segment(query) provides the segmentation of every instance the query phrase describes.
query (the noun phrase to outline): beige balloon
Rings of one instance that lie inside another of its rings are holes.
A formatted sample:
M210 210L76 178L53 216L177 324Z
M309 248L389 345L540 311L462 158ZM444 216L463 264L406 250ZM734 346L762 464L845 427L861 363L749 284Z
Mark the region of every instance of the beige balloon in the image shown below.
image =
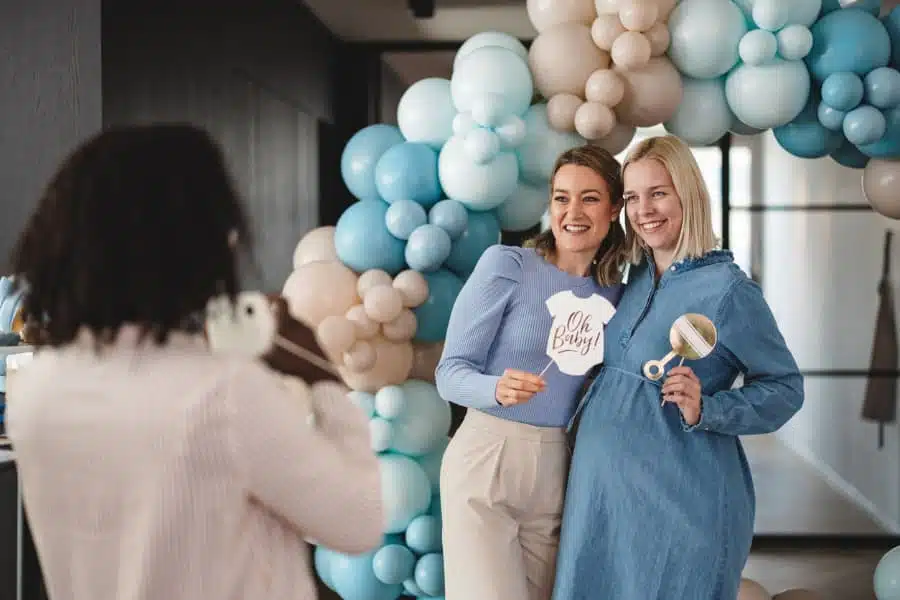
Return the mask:
M636 128L631 125L619 122L607 136L598 140L592 142L605 149L614 155L617 155L625 150L631 143L636 133Z
M647 65L651 57L652 49L648 38L641 33L632 31L626 31L617 38L613 44L610 54L613 63L619 68L632 70L641 68Z
M343 355L342 360L342 364L348 371L358 373L365 371L373 367L376 360L375 348L369 340L357 340Z
M900 160L871 159L864 169L862 177L862 186L865 197L875 211L884 216L893 219L900 219Z
M291 273L283 287L282 294L286 299L290 313L293 317L306 323L313 328L317 327L325 317L332 316L345 315L351 306L360 302L357 292L357 275L339 261L318 261L305 264Z
M389 285L379 285L369 289L364 298L363 303L366 313L372 320L382 324L390 322L397 318L403 309L403 297L400 291Z
M367 314L364 305L357 304L349 308L345 316L354 326L356 330L356 335L359 340L368 340L374 337L379 332L379 323L370 318Z
M334 238L335 226L324 226L312 230L303 236L295 249L293 256L293 268L296 269L305 264L310 262L323 261L337 261L338 257L334 244Z
M650 43L651 49L651 56L655 57L663 55L668 49L671 42L671 37L668 27L663 23L657 23L648 30L644 32L644 35Z
M442 355L444 344L443 342L424 343L413 343L413 366L410 373L410 378L423 380L435 383L435 371Z
M738 600L772 600L771 596L768 592L762 585L755 581L747 578L742 578L740 584L738 595Z
M615 68L625 82L625 93L621 102L614 108L619 122L639 127L652 127L670 119L674 115L683 96L683 91L681 75L666 56L650 58L646 66L639 69L627 69Z
M594 0L595 10L597 15L612 14L618 14L619 8L620 0Z
M368 342L374 347L375 361L371 367L360 372L344 367L339 370L345 382L351 389L370 393L374 393L383 387L390 385L398 385L408 379L413 363L413 351L411 342L391 342L381 336L377 336Z
M591 36L593 41L598 48L608 52L610 51L615 40L626 30L620 21L617 14L600 14L593 22L591 28Z
M548 100L547 105L547 119L550 125L554 130L562 132L575 132L575 115L580 106L584 104L584 100L578 96L571 94L557 94Z
M575 117L575 123L576 131L583 137L588 140L599 139L609 134L616 125L616 119L615 114L611 108L603 104L595 102L586 102L577 111Z
M596 70L609 67L609 54L596 46L593 41L589 26L577 23L566 23L551 27L543 32L533 41L529 51L529 63L537 90L546 98L563 93L582 95L587 78Z
M382 331L385 338L391 341L401 342L410 340L414 337L417 327L417 319L415 315L411 310L404 308L395 319L382 325Z
M574 22L590 25L596 13L593 0L527 0L526 9L529 19L537 32L542 32L549 28L562 23Z
M652 1L642 0L620 0L618 16L623 26L628 30L636 32L643 32L647 30L656 23L658 16L658 5Z
M657 22L666 22L679 0L655 0L658 8L658 13Z
M344 316L337 316L334 315L324 318L315 331L319 342L328 355L333 358L342 356L345 352L349 351L357 340L356 329L353 323Z
M429 290L427 281L422 274L414 270L407 270L398 274L393 281L393 287L400 291L403 298L404 307L413 308L418 306L425 302L429 295Z
M377 286L392 285L392 277L385 271L378 269L371 269L360 274L357 286L357 291L360 298L365 298L369 290Z
M802 589L789 589L773 596L772 600L822 600L822 596L818 593L810 590Z
M608 69L600 69L591 74L586 83L585 88L585 96L587 101L600 103L612 108L621 101L625 92L625 88L623 80L614 70Z

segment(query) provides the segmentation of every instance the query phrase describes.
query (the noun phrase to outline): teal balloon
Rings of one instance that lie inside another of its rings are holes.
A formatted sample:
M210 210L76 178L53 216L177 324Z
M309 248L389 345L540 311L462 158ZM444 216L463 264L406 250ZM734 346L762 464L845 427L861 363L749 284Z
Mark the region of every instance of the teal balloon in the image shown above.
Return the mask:
M780 146L789 153L797 157L810 159L824 157L837 150L840 146L843 139L840 133L827 129L819 121L816 107L811 102L793 121L785 125L774 128L773 134Z
M886 129L884 134L881 139L871 144L858 146L859 150L868 157L883 159L900 157L900 106L883 112L886 124Z
M891 42L887 29L873 14L857 8L847 8L830 12L817 21L811 28L813 36L813 46L805 60L813 77L821 82L833 74L841 72L851 72L863 77L874 69L888 65L891 55Z
M373 569L374 552L370 552L359 555L348 555L335 553L330 562L330 576L334 585L334 591L344 600L395 600L402 592L402 585L391 585L383 583L377 578Z
M453 304L462 288L463 283L456 275L445 269L422 274L428 283L429 295L425 302L413 310L417 320L417 328L414 341L425 342L439 342L445 339Z
M391 544L383 547L375 553L372 564L374 573L377 579L384 583L391 585L397 585L413 576L416 561L413 553L405 545Z
M863 169L870 159L864 154L854 145L845 139L840 147L829 155L834 161L843 166L854 169Z
M343 149L340 168L343 181L353 196L360 200L380 200L375 180L375 173L376 165L383 154L390 148L405 141L398 127L386 124L375 124L362 129L352 136Z
M414 577L416 585L421 589L423 593L429 596L437 596L444 593L444 571L443 558L442 554L436 553L423 555L416 564Z
M453 242L450 254L446 262L447 267L453 272L462 278L468 278L484 251L491 246L499 243L501 239L501 228L499 220L494 212L485 212L469 211L467 227L463 234Z
M405 269L406 265L404 256L405 246L404 242L390 234L387 228L386 219L389 205L380 200L364 200L351 205L342 215L337 222L334 235L335 249L338 257L347 267L359 273L372 269L380 269L394 275Z

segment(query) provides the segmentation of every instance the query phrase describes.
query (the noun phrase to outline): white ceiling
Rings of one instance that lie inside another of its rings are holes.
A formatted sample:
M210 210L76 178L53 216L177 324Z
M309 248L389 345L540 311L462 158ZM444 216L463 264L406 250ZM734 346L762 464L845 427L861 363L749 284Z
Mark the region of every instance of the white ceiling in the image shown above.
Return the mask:
M521 38L532 39L536 33L528 18L524 0L435 0L436 6L434 17L429 19L414 19L408 7L407 0L302 0L333 33L343 40L360 42L461 41L479 32L490 30L501 31Z

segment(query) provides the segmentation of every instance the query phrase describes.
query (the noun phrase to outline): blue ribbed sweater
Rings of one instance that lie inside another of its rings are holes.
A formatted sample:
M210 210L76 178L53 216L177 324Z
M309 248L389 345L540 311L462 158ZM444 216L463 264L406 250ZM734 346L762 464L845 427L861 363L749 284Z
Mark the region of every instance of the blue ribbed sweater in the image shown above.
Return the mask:
M573 414L578 400L577 395L586 377L563 374L554 363L544 374L546 389L524 404L508 407L498 406L495 397L497 383L505 369L512 368L539 374L551 360L546 353L548 337L553 320L545 301L558 292L569 290L581 299L597 293L616 306L622 293L622 285L603 287L591 277L581 277L568 274L542 258L532 249L495 245L486 250L458 296L451 314L442 357L436 370L436 388L445 400L507 419L539 426L562 427L567 425Z

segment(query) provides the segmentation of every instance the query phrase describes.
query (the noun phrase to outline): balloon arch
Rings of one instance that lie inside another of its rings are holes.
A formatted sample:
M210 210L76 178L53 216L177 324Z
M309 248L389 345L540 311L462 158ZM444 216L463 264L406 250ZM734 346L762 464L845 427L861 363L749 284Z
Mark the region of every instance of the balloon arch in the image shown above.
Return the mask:
M340 168L344 182L357 201L342 214L336 226L314 229L299 242L284 293L295 315L315 325L324 346L343 359L341 367L357 404L370 416L373 449L381 461L387 515L383 547L371 553L349 557L318 546L315 552L315 569L323 582L345 600L394 600L402 596L442 599L444 587L438 478L451 412L432 382L454 300L481 254L505 232L525 232L539 224L545 212L551 168L559 152L590 140L616 154L628 147L637 129L660 125L695 146L714 143L729 132L754 136L771 129L779 145L795 157L826 158L862 172L863 191L875 210L895 219L900 217L900 8L881 16L879 1L791 0L527 0L527 11L538 34L528 49L506 33L491 31L475 34L458 49L450 79L427 78L410 85L399 102L396 126L376 123L357 132L344 147ZM900 597L900 554L887 553L875 574L879 599ZM771 598L757 583L745 580L741 599ZM815 598L811 591L789 590L775 596L781 600Z

